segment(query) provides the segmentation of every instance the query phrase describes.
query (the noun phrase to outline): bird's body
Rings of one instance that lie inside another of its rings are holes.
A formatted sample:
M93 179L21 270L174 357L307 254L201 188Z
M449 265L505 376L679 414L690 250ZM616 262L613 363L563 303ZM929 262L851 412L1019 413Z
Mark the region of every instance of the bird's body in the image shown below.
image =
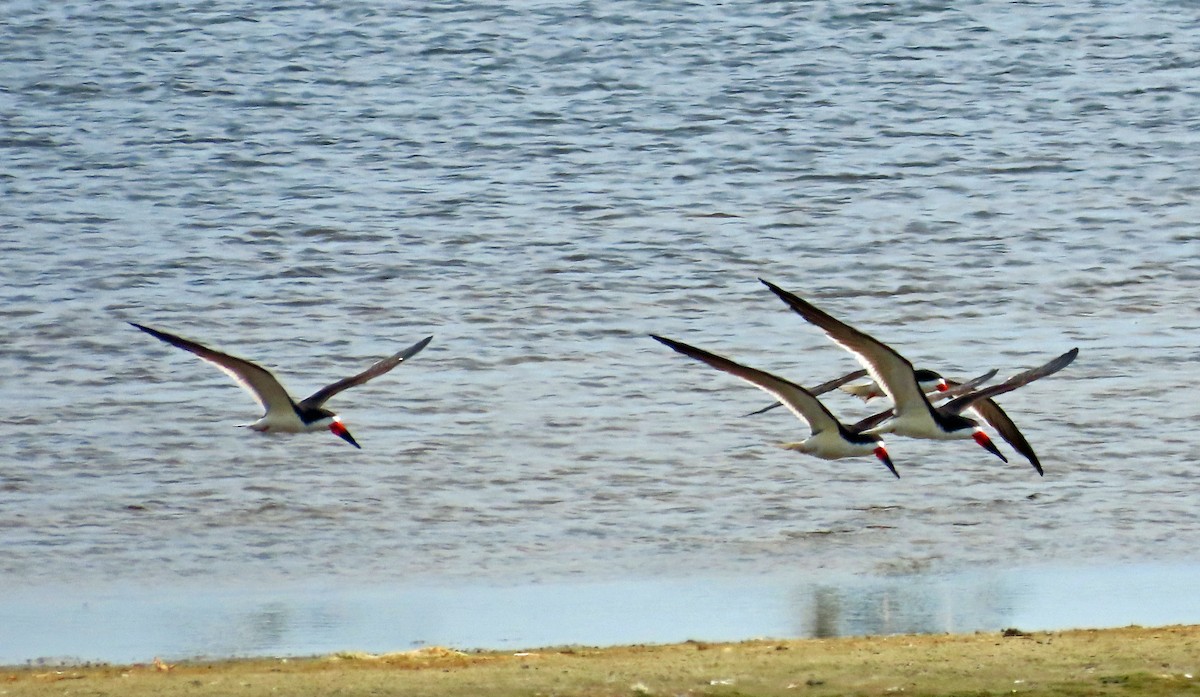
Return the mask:
M131 322L132 326L167 343L192 353L226 373L250 394L265 410L264 416L245 427L264 433L304 433L329 430L356 447L360 447L335 413L323 407L324 403L343 390L362 384L391 370L405 360L419 353L433 338L428 337L408 348L376 363L363 372L328 385L297 403L271 372L255 363L207 347L183 337Z
M338 417L330 411L322 409L314 409L302 414L296 407L291 410L281 409L269 409L261 418L254 422L243 426L255 431L267 433L303 433L319 431L328 429L331 423Z
M877 450L884 446L880 437L866 437L847 431L836 429L825 429L814 433L803 441L782 443L782 448L811 455L823 459L832 460L869 455L878 455Z
M914 372L920 388L927 395L939 392L943 392L948 389L948 382L936 371L925 369L919 369ZM886 392L873 380L865 383L849 384L839 387L844 391L865 401L869 401L873 399L886 396Z

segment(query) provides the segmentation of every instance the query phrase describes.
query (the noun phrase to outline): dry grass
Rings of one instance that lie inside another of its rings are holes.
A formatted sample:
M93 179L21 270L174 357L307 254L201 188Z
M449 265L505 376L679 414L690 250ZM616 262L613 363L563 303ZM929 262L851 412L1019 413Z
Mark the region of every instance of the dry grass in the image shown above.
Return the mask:
M516 653L465 653L439 648L378 656L348 654L302 659L266 659L67 668L0 668L0 695L111 695L120 697L238 695L250 697L323 695L498 696L763 695L822 697L830 695L1200 695L1200 632L1199 626L1148 629L1138 628L1041 633L1026 635L908 636L748 642L732 644L687 643L672 645L603 648L558 648Z

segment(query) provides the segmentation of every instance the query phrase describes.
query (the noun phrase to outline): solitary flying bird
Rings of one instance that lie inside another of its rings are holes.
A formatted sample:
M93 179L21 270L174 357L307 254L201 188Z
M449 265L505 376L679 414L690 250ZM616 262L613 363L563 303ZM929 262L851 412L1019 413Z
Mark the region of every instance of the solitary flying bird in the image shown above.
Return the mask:
M874 454L898 479L899 475L891 460L881 436L855 432L845 426L808 390L797 384L767 372L749 367L678 341L651 334L653 339L684 355L705 363L716 369L730 374L747 382L779 399L795 416L808 424L811 430L811 436L803 441L784 444L784 448L831 460Z
M327 429L357 448L361 448L335 413L323 407L324 403L337 394L388 372L426 347L433 337L428 337L392 356L379 361L361 373L338 381L323 388L297 403L272 373L255 363L211 349L193 341L130 321L131 325L165 342L192 353L222 370L253 396L266 411L259 420L245 426L253 430L266 433L300 433L321 431Z

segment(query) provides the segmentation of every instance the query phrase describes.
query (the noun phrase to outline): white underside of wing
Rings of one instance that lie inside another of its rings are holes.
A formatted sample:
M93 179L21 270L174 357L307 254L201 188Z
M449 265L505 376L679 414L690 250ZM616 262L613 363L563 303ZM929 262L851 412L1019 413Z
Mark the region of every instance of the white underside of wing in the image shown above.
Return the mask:
M797 417L809 425L814 434L831 432L840 440L837 423L814 396L786 381L761 371L750 373L733 375L772 395Z
M234 366L227 365L219 361L201 357L204 361L213 365L230 377L251 396L266 412L264 419L271 416L282 423L290 417L298 423L302 423L297 415L290 399L282 385L265 371L240 371Z
M871 345L877 350L865 351L854 347L830 335L834 342L853 355L868 373L874 381L892 400L897 412L916 411L928 413L928 406L917 383L914 372L910 364L889 348L872 340Z

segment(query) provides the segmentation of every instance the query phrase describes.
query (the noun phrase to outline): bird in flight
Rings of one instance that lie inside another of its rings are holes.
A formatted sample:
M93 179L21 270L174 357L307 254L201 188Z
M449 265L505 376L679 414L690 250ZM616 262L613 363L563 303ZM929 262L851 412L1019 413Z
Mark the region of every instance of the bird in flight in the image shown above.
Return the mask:
M327 385L306 398L297 402L271 372L255 363L209 348L191 340L137 323L129 322L132 326L162 341L187 351L212 364L232 378L256 399L266 412L259 420L245 426L253 430L265 433L304 433L328 430L357 448L361 449L338 415L322 406L330 399L344 390L360 385L390 371L425 348L434 337L428 337L393 355L377 362L362 372Z
M764 371L749 367L681 342L651 334L652 338L682 354L705 363L712 367L737 377L774 396L797 417L808 424L811 430L811 436L804 441L784 444L785 448L829 460L874 454L898 479L899 475L891 460L881 436L855 432L842 424L810 391L797 384Z

